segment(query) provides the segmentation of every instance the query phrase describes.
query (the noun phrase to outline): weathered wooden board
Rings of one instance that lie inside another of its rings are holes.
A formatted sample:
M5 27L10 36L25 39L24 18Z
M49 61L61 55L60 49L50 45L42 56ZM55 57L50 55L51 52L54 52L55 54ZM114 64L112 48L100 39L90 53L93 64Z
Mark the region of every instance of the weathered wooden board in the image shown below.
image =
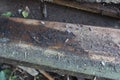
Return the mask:
M25 65L37 68L39 67L44 68L42 67L54 69L54 71L61 70L67 72L71 72L68 74L80 74L78 73L92 75L108 78L115 79L120 79L120 34L120 30L118 29L104 28L85 25L79 24L62 23L56 22L51 22L35 20L16 18L5 18L1 17L0 20L0 62L8 63L11 62L10 64L14 64Z
M97 3L101 2L112 3L110 2L115 3L120 3L120 0L75 0L81 2L81 1L88 2L99 2Z
M95 13L97 13L108 16L118 18L120 19L120 11L118 6L118 8L111 5L113 7L108 6L110 7L104 5L100 3L81 3L73 1L67 0L50 0L52 1L47 1L53 3L60 5L66 6L78 9L90 12ZM120 5L118 4L117 4L115 5Z
M116 4L120 3L120 1L118 0L65 0L68 1L72 1L85 2L95 2L100 3L104 2L109 3L116 3ZM43 0L45 1L52 1L50 2L55 1L57 0L55 0ZM41 1L42 1L42 0L41 0Z

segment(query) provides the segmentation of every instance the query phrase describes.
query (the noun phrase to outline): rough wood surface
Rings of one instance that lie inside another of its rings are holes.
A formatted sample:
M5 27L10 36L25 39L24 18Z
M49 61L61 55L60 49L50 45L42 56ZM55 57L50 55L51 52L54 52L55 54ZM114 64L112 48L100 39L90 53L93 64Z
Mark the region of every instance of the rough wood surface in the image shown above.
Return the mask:
M120 30L118 29L105 28L89 26L88 25L76 24L63 23L55 22L47 22L35 20L16 18L2 18L1 16L0 21L0 62L15 64L31 66L37 68L39 67L44 68L54 69L54 71L61 70L64 72L70 72L69 74L75 75L78 74L85 74L98 76L107 78L116 79L120 79L120 75L119 77L120 71Z
M50 2L61 5L70 7L82 10L94 13L99 13L99 14L108 16L118 18L120 19L120 14L119 16L120 12L119 7L114 7L112 4L110 8L110 5L109 7L104 5L100 3L79 3L74 1L64 0L54 0L52 1L48 1Z
M101 2L112 3L110 2L115 3L120 3L120 0L75 0L81 2L81 1L84 2L82 1L87 2L97 2L100 3Z
M116 4L120 3L120 0L65 0L68 1L72 1L85 2L95 2L100 3L104 2L109 3L116 3ZM46 1L57 1L55 0L43 0Z

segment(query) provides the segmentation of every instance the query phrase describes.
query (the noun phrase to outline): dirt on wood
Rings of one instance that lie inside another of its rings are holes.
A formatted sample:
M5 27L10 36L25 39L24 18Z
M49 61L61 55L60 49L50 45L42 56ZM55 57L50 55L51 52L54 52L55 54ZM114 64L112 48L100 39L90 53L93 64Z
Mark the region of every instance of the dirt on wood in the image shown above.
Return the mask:
M38 26L35 27L37 28L33 28L33 27L29 25L26 25L29 26L31 27L27 27L28 29L25 30L25 26L23 25L24 24L11 22L5 19L1 19L0 22L1 22L0 25L1 26L3 27L0 27L0 36L3 37L8 37L9 39L16 40L25 39L22 41L31 42L35 44L35 45L38 44L38 45L46 47L47 46L53 46L57 43L58 44L62 44L65 42L67 42L67 39L73 40L72 39L75 38L74 40L77 40L77 43L72 43L72 41L71 40L71 44L67 44L67 46L71 46L67 48L68 50L67 52L71 50L71 52L75 50L76 52L83 51L85 50L83 49L97 51L101 50L107 52L106 50L110 50L108 52L113 54L110 54L111 57L118 56L118 52L116 52L114 51L119 51L119 46L115 44L120 44L118 43L114 43L111 41L108 40L112 37L108 37L110 34L105 35L101 33L100 34L105 36L99 36L96 34L92 34L92 32L94 32L91 27L87 28L82 28L81 31L82 34L82 31L85 32L85 30L91 34L84 33L81 40L78 36L78 34L74 35L74 34L68 32L70 31L63 31L55 30L42 26L44 25ZM30 10L30 14L28 18L36 19L40 19L50 21L68 22L71 23L90 25L104 27L120 28L120 20L108 17L95 14L89 13L82 11L60 6L47 3L48 17L45 19L43 19L41 12L40 4L39 1L35 1L29 0L31 1L25 0L8 0L10 1L5 0L4 1L0 1L0 13L4 13L5 12L10 11L14 14L11 16L16 17L22 17L22 15L18 13L19 8L20 9L24 9L27 5L28 6ZM97 37L96 41L92 41L91 38L93 35ZM4 38L2 41L9 42L9 40ZM77 46L78 44L78 42L84 44L79 44L82 46ZM106 46L105 44L101 42L108 42ZM60 48L62 47L66 49L63 44ZM8 23L13 23L9 25L5 25ZM109 55L101 54L100 55L108 56ZM81 25L76 25L82 27L84 27ZM35 32L39 30L42 32ZM116 38L113 34L113 37L111 38ZM83 36L87 37L87 39L83 39L85 38ZM100 63L99 63L95 65L98 65L99 67ZM69 28L72 29L74 29L69 26ZM80 28L76 28L77 31ZM75 63L75 64L79 64L79 62ZM94 61L93 63L89 65L91 65L95 63ZM69 64L71 62L66 62ZM27 35L22 35L22 34L26 34ZM74 37L77 35L77 38ZM14 26L14 24L16 25L18 26ZM86 63L90 63L88 62L86 61ZM72 56L72 53L71 55L68 56ZM98 30L100 29L98 28L97 28ZM54 35L57 34L57 36ZM116 39L118 39L119 42L119 38ZM72 59L73 58L69 59L72 60ZM118 66L117 70L119 68ZM114 70L113 70L114 72L116 71ZM98 43L97 45L95 44ZM87 45L89 46L84 46ZM87 55L89 54L84 54ZM62 58L61 61L63 60ZM108 66L110 65L105 65ZM79 39L77 39L78 37ZM72 46L72 48L70 47ZM113 47L114 45L114 49ZM113 53L117 53L115 54ZM67 57L66 60L67 61ZM81 62L80 64L82 64ZM107 70L106 68L105 70ZM13 28L15 29L12 29ZM102 33L102 30L101 31ZM107 34L107 31L106 32ZM29 41L26 41L27 40ZM89 44L90 43L92 44ZM112 47L109 47L110 46ZM76 49L73 49L74 48ZM74 58L73 59L74 61Z
M107 75L111 75L111 71L113 73L114 71L114 78L116 77L120 76L115 72L118 71L119 73L119 65L115 65L115 64L119 64L120 63L119 58L120 45L119 43L120 39L119 34L120 33L119 29L104 28L89 26L78 24L61 23L57 22L50 22L34 20L17 18L1 18L0 20L2 23L0 24L1 28L0 30L1 36L0 34L1 40L1 48L0 46L1 52L1 56L10 57L17 59L15 58L22 60L26 60L30 58L30 62L33 62L34 64L39 63L42 65L49 64L49 66L59 67L64 69L69 68L70 70L77 71L83 71L83 73L89 74L93 74L95 67L96 69L96 75L100 77L99 71L107 72L106 76L103 72L101 75L107 77L113 78L113 77ZM104 66L104 70L101 70L102 66ZM55 61L53 62L51 64L51 61ZM41 23L45 23L44 25ZM24 55L28 54L27 55L27 56ZM115 68L114 70L114 64Z
M78 10L66 7L59 6L57 5L47 3L47 11L48 17L45 19L43 20L52 21L56 21L63 22L74 23L78 24L77 23L88 25L91 25L105 27L110 27L119 28L120 24L120 20L118 19L116 19L100 15L96 14L94 14ZM0 1L0 14L4 13L5 12L10 11L14 14L11 16L18 17L22 17L21 13L20 15L18 11L19 9L23 9L27 6L28 6L30 10L30 14L28 18L37 19L43 19L41 12L41 9L39 0L33 1L35 0L12 0L6 1L8 0L2 0L4 1Z

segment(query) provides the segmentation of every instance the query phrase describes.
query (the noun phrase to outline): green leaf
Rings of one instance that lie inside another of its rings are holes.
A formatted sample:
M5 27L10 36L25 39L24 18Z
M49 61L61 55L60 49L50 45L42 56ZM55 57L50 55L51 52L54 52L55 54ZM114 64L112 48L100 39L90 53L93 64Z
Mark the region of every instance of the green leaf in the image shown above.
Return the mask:
M9 69L5 69L3 70L5 74L11 74L11 70Z
M26 18L30 15L29 14L25 9L23 12L22 10L22 15L25 19Z
M0 80L6 80L6 77L4 71L1 71L0 74Z
M7 69L3 69L5 70L2 70L5 74L7 80L8 80L10 75L11 75L12 71L13 70Z
M2 13L1 16L9 17L12 16L12 12L4 12L6 13Z
M10 76L9 80L16 80L17 76Z

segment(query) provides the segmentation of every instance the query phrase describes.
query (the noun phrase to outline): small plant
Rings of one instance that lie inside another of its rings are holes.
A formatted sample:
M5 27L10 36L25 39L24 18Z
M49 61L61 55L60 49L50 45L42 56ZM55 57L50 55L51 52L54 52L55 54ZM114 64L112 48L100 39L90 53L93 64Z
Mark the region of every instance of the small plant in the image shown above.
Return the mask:
M4 12L6 13L2 13L1 16L9 17L12 16L12 12Z
M27 5L25 8L26 9L22 11L22 15L25 19L26 18L29 16L30 11Z

